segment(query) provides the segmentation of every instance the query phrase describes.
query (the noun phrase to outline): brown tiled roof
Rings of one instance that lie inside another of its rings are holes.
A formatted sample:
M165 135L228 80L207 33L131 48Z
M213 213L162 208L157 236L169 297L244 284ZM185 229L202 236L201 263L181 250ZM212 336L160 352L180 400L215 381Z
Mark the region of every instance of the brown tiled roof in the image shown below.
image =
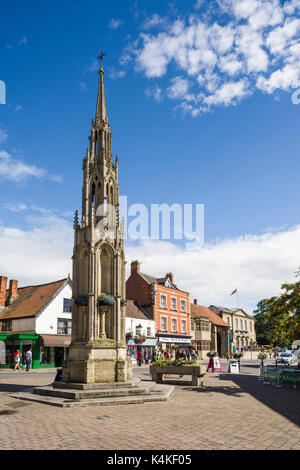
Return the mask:
M18 288L18 296L9 307L5 308L5 310L0 313L0 320L5 319L29 317L35 316L39 311L43 307L44 307L51 298L57 291L68 279L63 279L61 280L46 284L34 286L30 286Z
M205 306L197 305L196 305L192 303L190 305L191 318L200 317L206 317L213 323L218 326L229 327L229 326L223 319L206 307Z
M135 318L146 320L151 320L151 318L144 313L134 302L133 300L127 300L126 305L126 317Z

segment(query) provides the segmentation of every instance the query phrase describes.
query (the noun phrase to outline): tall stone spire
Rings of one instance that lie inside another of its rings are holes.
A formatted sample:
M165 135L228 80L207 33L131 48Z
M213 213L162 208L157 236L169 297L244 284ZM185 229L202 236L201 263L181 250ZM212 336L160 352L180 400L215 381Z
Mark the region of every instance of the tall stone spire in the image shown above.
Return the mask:
M97 98L96 117L96 123L107 120L106 107L105 97L104 82L104 71L102 67L101 67L99 71L99 77L98 94Z

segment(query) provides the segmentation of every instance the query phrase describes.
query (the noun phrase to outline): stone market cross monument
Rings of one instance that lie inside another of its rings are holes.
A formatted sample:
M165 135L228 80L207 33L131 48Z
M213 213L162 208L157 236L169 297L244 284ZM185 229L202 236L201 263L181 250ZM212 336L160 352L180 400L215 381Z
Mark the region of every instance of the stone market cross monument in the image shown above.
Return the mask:
M104 84L104 72L102 65L104 54L100 53L101 62L95 120L92 120L90 143L83 161L82 214L80 225L76 210L74 222L73 281L72 324L72 340L67 361L63 366L63 382L95 383L108 382L124 382L132 378L131 360L126 356L125 327L125 267L124 244L119 219L118 156L113 163L112 146L112 135L106 111Z
M82 213L80 224L77 210L74 220L72 323L72 338L67 361L63 362L62 379L58 373L53 384L34 388L33 392L19 392L12 395L16 398L62 407L127 404L151 402L167 402L174 389L174 386L141 379L132 375L131 359L127 355L127 348L125 340L125 323L126 309L124 240L122 226L119 220L118 157L113 163L112 148L112 136L106 110L104 87L104 72L102 65L104 55L101 51L100 58L99 82L95 121L92 120L90 144L83 162Z

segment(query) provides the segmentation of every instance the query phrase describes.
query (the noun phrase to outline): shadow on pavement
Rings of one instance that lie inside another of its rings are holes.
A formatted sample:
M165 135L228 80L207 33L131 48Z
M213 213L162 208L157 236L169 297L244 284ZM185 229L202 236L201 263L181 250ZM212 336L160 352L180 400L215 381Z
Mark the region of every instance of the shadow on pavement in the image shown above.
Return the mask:
M20 392L31 392L35 386L28 386L21 384L12 384L7 383L3 384L0 384L0 393L7 392L13 392L11 393Z
M239 374L220 374L219 377L220 381L233 381L244 393L248 393L268 407L285 417L300 427L300 390L298 389L294 390L289 388L277 388L271 385L266 385L259 381L256 376Z
M189 388L185 388L184 390L191 391L199 393L201 393L209 395L210 393L214 393L223 394L233 397L240 397L242 393L246 393L245 392L242 388L238 388L230 386L208 386L204 385L203 387L194 387L190 386ZM166 383L168 382L163 382Z

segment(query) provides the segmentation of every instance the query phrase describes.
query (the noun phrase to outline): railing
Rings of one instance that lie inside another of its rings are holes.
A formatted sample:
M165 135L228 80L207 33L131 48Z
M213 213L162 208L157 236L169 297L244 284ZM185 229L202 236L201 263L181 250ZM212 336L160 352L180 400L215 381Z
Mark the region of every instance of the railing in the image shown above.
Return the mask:
M290 386L294 389L300 386L300 369L286 367L274 366L264 366L262 369L262 375L265 383L275 385L285 385Z

